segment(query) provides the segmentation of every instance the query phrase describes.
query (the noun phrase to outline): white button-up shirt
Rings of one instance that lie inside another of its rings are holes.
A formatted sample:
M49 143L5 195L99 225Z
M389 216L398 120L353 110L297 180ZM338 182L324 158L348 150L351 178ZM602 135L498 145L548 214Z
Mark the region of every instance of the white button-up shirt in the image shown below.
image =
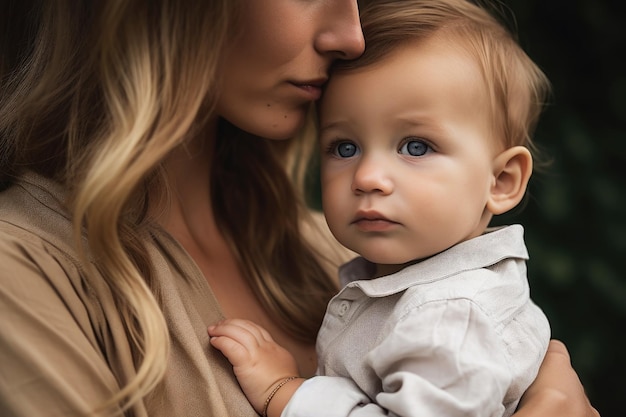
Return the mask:
M550 336L549 324L544 314L530 299L526 273L527 250L524 244L522 226L514 225L491 231L479 237L461 243L433 257L408 267L395 274L372 279L375 266L359 257L341 268L342 291L331 300L318 337L319 375L308 380L296 392L283 412L283 417L299 416L417 416L421 417L488 416L508 416L513 413L520 397L534 379L546 351Z

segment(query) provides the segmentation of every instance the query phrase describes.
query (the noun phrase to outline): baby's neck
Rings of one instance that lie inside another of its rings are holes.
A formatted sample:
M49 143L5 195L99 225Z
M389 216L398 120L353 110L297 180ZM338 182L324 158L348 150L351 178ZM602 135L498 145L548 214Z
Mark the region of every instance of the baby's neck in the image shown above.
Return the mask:
M416 259L400 264L376 264L376 272L374 278L378 278L384 276L394 274L407 267L414 264L419 263L428 259L437 254L433 254L433 255L418 259ZM484 227L482 234L490 232L491 228ZM469 240L480 235L476 235L461 241Z
M400 271L406 267L419 262L423 259L413 260L403 264L376 264L376 269L375 278L378 278L384 276L393 274Z

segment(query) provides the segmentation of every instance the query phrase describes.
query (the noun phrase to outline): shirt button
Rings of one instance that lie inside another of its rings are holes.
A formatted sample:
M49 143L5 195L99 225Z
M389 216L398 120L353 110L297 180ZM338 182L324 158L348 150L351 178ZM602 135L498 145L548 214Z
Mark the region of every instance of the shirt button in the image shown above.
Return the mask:
M348 311L350 307L350 302L345 300L340 303L338 311L338 315L341 317L345 315Z

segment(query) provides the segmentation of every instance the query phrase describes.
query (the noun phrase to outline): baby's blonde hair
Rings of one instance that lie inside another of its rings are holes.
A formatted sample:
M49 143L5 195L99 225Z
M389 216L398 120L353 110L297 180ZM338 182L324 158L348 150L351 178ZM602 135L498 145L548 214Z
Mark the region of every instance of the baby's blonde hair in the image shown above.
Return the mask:
M364 54L356 60L336 63L334 70L344 72L366 67L381 62L398 46L441 35L460 44L475 60L481 69L489 100L491 120L494 130L507 148L518 145L526 146L531 152L535 160L540 159L538 150L531 137L551 91L550 82L537 65L531 60L518 43L513 33L509 30L486 9L466 0L377 0L367 2L362 10L361 17L366 47Z

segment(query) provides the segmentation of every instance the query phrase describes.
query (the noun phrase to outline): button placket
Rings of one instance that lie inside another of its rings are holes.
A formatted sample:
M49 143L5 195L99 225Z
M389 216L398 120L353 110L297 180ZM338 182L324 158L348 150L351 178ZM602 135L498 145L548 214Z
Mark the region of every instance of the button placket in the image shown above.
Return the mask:
M339 304L337 313L339 317L343 317L349 310L351 305L351 302L347 300L342 300Z

